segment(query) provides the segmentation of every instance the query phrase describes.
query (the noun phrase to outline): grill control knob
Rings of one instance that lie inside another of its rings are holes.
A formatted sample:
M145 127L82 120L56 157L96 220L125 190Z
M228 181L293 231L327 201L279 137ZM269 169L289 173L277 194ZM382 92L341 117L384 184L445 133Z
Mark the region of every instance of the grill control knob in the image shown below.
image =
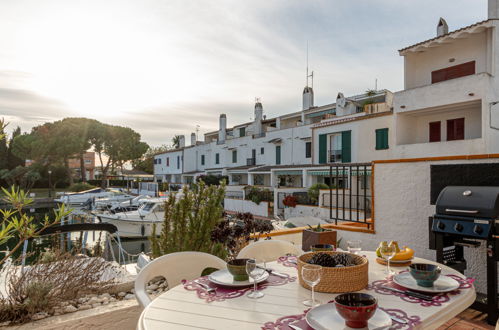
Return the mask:
M477 225L475 225L473 229L474 232L479 235L483 233L483 228L481 226Z
M438 229L443 230L444 230L446 226L444 225L446 224L440 221L437 223L437 225Z
M464 228L462 224L458 223L456 223L454 227L455 230L459 232L463 231Z

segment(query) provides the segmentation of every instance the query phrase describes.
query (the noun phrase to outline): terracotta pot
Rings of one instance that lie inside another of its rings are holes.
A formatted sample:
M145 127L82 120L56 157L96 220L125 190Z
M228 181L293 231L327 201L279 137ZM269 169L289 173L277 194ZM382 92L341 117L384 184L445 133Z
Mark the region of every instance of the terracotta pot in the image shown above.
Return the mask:
M321 244L330 244L336 247L337 245L337 232L334 230L327 230L322 232L318 232L308 229L302 231L302 247L303 251L307 252L311 250L311 246Z

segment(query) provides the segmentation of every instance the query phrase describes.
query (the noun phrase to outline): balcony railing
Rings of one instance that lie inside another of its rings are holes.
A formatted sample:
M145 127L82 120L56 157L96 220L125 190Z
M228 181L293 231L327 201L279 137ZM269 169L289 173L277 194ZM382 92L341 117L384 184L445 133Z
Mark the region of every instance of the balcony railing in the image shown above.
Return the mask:
M334 163L341 162L342 160L342 151L340 150L329 150L328 153L328 163Z
M254 158L247 158L247 166L252 166L256 165L256 159Z
M265 132L261 132L263 133L253 134L252 136L254 139L257 138L265 137L266 135L266 133Z

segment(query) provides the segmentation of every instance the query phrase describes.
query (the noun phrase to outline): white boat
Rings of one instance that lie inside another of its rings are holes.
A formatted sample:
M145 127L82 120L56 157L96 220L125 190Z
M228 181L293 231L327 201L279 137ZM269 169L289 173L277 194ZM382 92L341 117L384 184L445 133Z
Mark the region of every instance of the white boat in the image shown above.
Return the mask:
M96 214L97 218L104 223L110 223L114 225L118 228L118 233L120 237L135 238L152 236L153 230L153 225L156 225L156 234L159 235L162 229L164 217L164 207L165 199L161 198L153 198L143 203L137 211L123 212L112 214Z
M142 195L136 196L126 195L132 197L130 198L115 198L119 196L114 196L106 198L100 198L95 200L94 207L95 210L104 211L108 211L112 213L115 213L127 211L134 211L138 209L141 205L152 198L152 197L146 195Z
M111 189L95 188L89 190L78 192L73 192L65 193L59 196L55 201L61 203L71 206L80 206L88 204L93 204L96 199L107 198L111 198L115 201L122 201L132 199L134 196L123 192L119 190Z

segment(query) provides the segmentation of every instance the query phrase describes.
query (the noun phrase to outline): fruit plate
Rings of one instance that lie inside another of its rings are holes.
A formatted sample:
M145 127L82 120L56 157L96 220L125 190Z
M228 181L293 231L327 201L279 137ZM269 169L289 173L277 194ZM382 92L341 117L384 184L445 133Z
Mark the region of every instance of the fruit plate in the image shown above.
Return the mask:
M404 267L408 266L412 263L412 259L410 259L408 260L401 261L401 260L394 261L390 261L390 266L397 267ZM376 258L376 262L382 265L387 265L387 263L386 259L380 258Z
M412 258L404 260L390 260L390 264L401 264L410 262L414 259ZM379 258L379 256L377 259L384 262L387 262L387 260L383 258Z
M431 293L440 293L453 291L459 288L460 284L454 279L448 276L441 275L434 283L433 287L423 287L418 285L416 281L409 272L405 272L397 274L393 277L393 281L397 284L408 289L424 292Z
M208 277L209 281L215 284L232 287L240 287L249 286L254 284L254 280L251 278L245 281L234 281L232 276L227 269L222 269L211 273ZM266 270L263 275L256 279L256 283L260 283L268 279L269 274Z
M338 314L334 303L328 303L312 308L306 315L306 321L310 327L316 330L351 329L345 325L345 319ZM388 327L392 325L392 321L389 315L382 310L378 308L372 318L368 321L368 325L367 329L374 329Z

